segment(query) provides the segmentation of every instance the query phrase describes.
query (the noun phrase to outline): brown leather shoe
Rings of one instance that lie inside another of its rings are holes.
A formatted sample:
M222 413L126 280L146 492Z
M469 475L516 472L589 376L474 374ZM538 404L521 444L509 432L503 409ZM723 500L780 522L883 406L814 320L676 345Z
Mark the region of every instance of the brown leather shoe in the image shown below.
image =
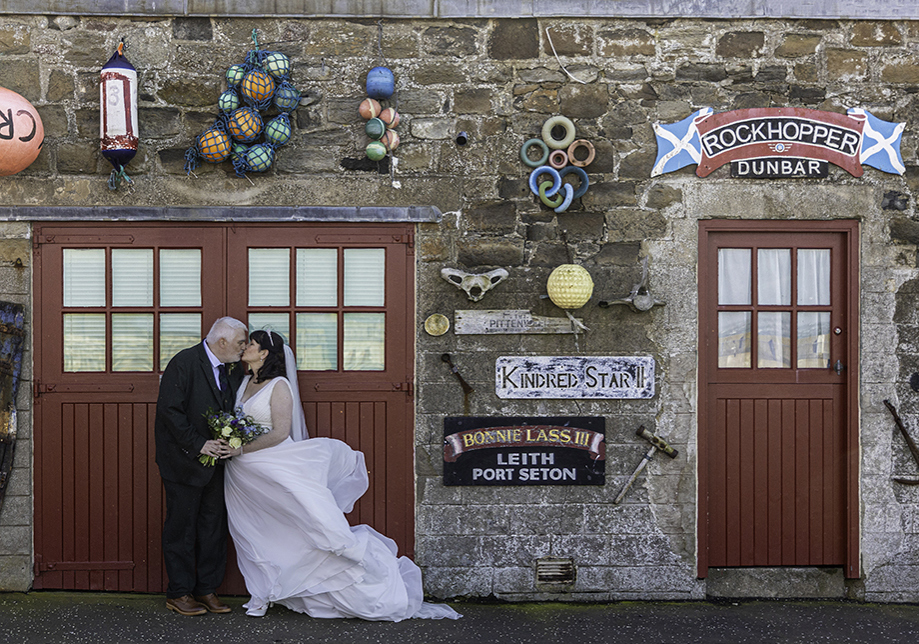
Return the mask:
M167 609L174 611L182 615L189 616L196 616L206 614L207 608L188 595L177 598L167 598L166 603Z
M207 611L214 613L227 613L231 612L231 608L225 604L221 602L216 594L212 593L204 596L195 596L194 599L206 608Z

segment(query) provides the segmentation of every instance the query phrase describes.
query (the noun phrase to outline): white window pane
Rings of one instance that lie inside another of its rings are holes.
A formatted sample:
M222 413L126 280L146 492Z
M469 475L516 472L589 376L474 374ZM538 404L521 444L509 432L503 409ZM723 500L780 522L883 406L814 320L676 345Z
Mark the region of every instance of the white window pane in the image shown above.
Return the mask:
M337 370L338 366L337 356L338 318L337 313L301 313L296 315L296 346L295 351L299 370Z
M385 300L384 294L385 280L385 249L345 249L344 254L344 306L384 306Z
M272 331L282 336L286 343L290 344L290 319L288 313L253 313L248 315L250 333L255 330L259 330Z
M746 248L723 248L718 250L718 305L750 305L752 300L751 263L751 250Z
M830 249L799 249L797 253L798 257L797 277L798 293L798 305L826 306L830 305Z
M719 351L718 356L718 368L749 368L751 364L751 312L718 312Z
M286 248L277 249L263 248L250 248L248 252L249 264L249 271L248 302L250 306L288 306L290 294L289 282L290 278L290 251Z
M161 249L159 254L160 262L160 306L185 306L194 307L201 306L201 251L197 249Z
M100 372L105 371L106 363L106 314L64 314L64 331L63 346L64 372Z
M153 314L112 314L112 371L152 371L154 350L153 345Z
M112 306L153 306L153 249L112 249Z
M830 312L799 312L797 330L797 368L818 368L825 369L830 367Z
M105 249L63 249L63 306L68 307L80 307L105 306L106 301L105 290Z
M336 306L338 302L338 249L331 248L303 249L297 249L296 298L297 306Z
M783 249L758 249L758 258L757 282L758 290L758 304L763 305L789 305L791 301L791 249Z
M164 370L171 359L181 350L201 342L203 337L201 315L196 313L178 313L174 314L160 314L160 370Z
M385 314L379 313L352 313L343 315L343 370L374 371L380 371L385 369Z
M758 341L758 354L757 367L762 368L791 368L790 312L759 312L758 317L757 337Z

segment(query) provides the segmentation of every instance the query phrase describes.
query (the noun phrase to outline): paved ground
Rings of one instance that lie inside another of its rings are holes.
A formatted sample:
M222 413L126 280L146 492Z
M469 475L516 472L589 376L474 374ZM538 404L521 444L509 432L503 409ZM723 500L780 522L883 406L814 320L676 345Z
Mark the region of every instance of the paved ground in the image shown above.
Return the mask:
M231 614L182 617L166 610L164 597L155 595L54 592L0 593L0 642L15 644L137 644L160 643L228 644L292 644L302 642L322 644L620 644L768 644L779 643L810 644L916 644L919 634L919 606L806 601L696 602L623 602L608 604L451 604L465 616L459 621L410 620L399 623L377 623L354 620L316 620L275 606L262 619L248 618L240 608L244 598L224 598L235 609Z

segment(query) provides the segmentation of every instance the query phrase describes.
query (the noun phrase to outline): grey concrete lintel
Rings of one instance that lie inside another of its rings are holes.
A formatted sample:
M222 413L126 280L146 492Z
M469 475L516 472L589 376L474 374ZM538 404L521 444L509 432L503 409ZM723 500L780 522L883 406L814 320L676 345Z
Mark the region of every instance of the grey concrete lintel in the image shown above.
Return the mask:
M306 206L284 207L263 206L215 207L137 207L133 208L100 206L92 207L8 207L0 207L0 221L222 221L257 222L317 222L340 223L363 222L388 223L435 223L441 221L442 212L434 206L414 206L396 207L374 206L349 207L335 206Z

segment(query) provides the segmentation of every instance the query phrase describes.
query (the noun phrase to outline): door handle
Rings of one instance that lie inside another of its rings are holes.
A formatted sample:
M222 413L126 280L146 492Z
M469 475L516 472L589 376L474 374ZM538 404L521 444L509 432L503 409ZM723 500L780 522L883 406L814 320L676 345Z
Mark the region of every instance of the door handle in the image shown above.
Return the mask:
M841 375L843 370L845 369L845 368L842 362L838 359L835 364L834 369L837 375Z

